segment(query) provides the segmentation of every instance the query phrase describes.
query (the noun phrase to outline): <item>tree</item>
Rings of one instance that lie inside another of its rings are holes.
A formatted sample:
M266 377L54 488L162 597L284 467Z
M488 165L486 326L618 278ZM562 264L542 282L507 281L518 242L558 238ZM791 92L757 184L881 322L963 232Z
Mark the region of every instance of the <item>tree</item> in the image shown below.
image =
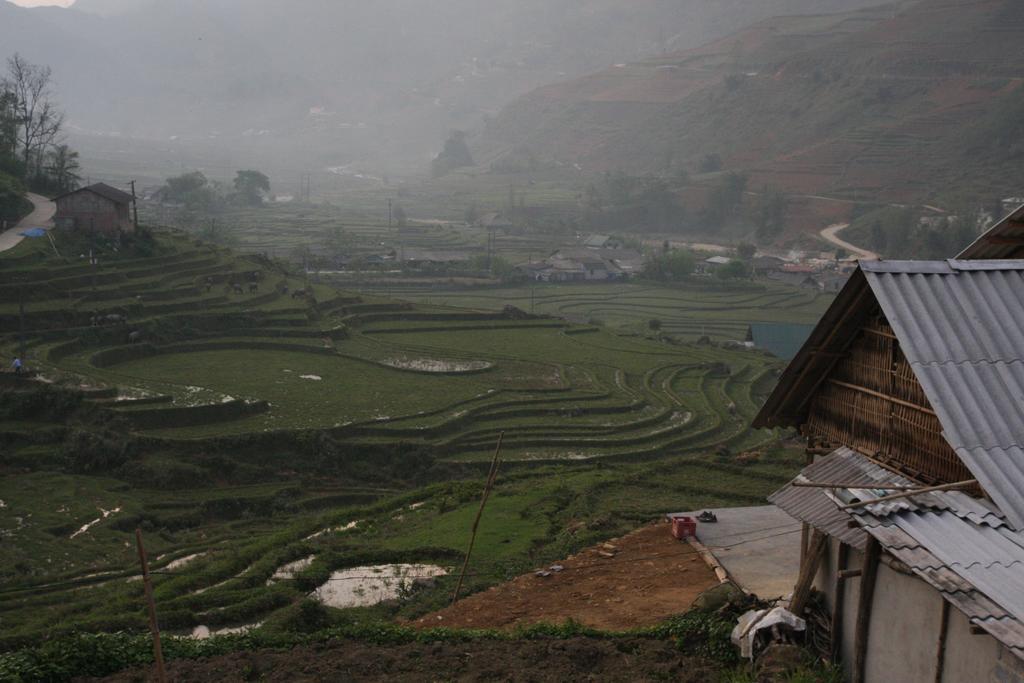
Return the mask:
M408 221L407 214L401 206L396 204L393 210L393 215L395 222L398 227L405 227Z
M457 168L476 165L466 142L466 134L462 131L456 130L451 132L442 150L432 163L432 172L434 176L441 176Z
M708 201L705 217L709 224L714 227L722 227L734 216L743 203L743 196L746 189L747 175L731 172L722 176L717 186L712 191Z
M694 271L695 265L695 259L692 253L684 250L672 250L655 254L650 256L644 266L643 275L649 279L663 281L674 281L684 279Z
M164 188L164 198L171 202L180 202L190 209L209 209L217 198L217 194L204 174L198 170L167 179Z
M20 149L23 172L27 175L38 173L44 151L58 138L64 123L64 115L51 99L51 71L49 67L34 65L17 54L8 59L8 74L0 85L0 89L12 96L13 110L18 132L16 136Z
M736 253L738 258L746 262L751 261L754 257L757 250L755 245L748 242L741 242L736 248Z
M31 209L31 205L25 197L25 189L20 180L16 177L0 171L0 227L5 222L9 223L19 219Z
M78 188L81 180L79 158L79 152L70 149L65 143L56 146L47 153L46 172L56 189L61 192L67 192Z
M720 267L715 273L717 277L724 280L733 279L740 279L749 277L749 268L747 264L739 260L733 259L726 264Z
M264 200L264 196L270 193L270 182L268 177L264 174L258 171L252 170L239 170L234 180L234 187L240 197L244 203L253 206L257 206L262 204Z
M788 207L788 199L785 194L777 189L765 187L762 191L755 218L757 225L756 233L759 240L768 241L779 235L783 231Z
M5 81L0 81L0 170L5 170L12 173L18 170L17 158L18 134L18 128L15 110L16 98L14 94L6 89Z

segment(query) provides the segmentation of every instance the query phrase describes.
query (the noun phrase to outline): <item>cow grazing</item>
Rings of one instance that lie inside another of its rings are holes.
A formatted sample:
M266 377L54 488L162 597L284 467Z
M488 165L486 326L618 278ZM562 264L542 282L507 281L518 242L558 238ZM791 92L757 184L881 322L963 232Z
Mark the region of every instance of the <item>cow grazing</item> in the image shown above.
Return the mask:
M253 294L257 293L258 289L258 283L256 282L250 282L249 285L249 294Z
M129 333L128 338L128 344L136 344L141 342L141 331L136 330Z
M235 282L232 286L232 291L234 294L238 294L240 295L244 293L243 289L241 285Z

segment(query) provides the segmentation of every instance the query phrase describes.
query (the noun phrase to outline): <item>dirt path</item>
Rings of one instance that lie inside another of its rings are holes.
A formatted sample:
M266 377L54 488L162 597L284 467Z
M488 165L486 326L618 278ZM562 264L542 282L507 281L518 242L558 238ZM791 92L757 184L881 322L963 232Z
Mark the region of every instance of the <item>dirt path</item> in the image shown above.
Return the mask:
M718 583L713 573L690 546L674 539L666 522L645 527L608 544L587 549L558 563L565 568L544 578L530 573L462 600L456 605L420 618L414 625L426 627L496 628L506 629L543 622L561 623L570 618L590 627L609 630L619 630L656 624L671 616L685 612L700 593Z
M196 660L170 661L167 667L167 679L176 683L267 681L271 682L358 681L397 683L428 681L609 681L676 681L680 683L702 683L719 679L721 672L705 661L680 654L674 642L649 639L630 639L614 640L574 638L565 640L442 642L381 646L345 641L335 641L315 646L302 646L289 651L258 650ZM136 669L102 679L111 683L132 683L145 680L156 680L152 669Z
M879 255L870 251L856 246L845 241L838 237L838 233L850 226L848 223L840 223L831 225L823 229L820 233L822 238L838 247L842 248L854 255L863 260L879 260Z
M37 227L47 229L52 228L52 219L56 211L55 203L45 197L28 192L27 197L34 206L34 210L14 227L0 234L0 252L10 249L20 243L24 238L20 233L28 229Z

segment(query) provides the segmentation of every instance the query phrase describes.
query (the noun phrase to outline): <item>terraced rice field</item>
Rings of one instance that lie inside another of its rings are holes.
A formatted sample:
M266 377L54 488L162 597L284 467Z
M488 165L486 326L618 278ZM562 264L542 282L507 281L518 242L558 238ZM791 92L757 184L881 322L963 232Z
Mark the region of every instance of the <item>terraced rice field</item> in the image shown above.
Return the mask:
M725 284L710 280L664 286L622 283L548 284L508 288L453 289L391 286L388 290L392 296L421 303L485 310L496 310L507 304L540 314L554 315L578 322L595 321L611 327L644 332L650 320L659 320L664 333L686 341L694 341L703 336L720 341L743 340L751 322L815 323L831 302L833 295L773 283ZM380 293L380 288L365 291Z
M14 353L22 328L28 364L56 387L81 389L86 401L70 422L45 401L40 410L10 410L16 397L0 395L0 535L7 550L0 559L0 650L36 641L45 634L145 628L132 532L142 528L154 567L161 626L179 634L243 628L302 630L312 600L328 582L355 580L344 569L420 564L449 573L404 584L398 600L324 612L327 622L412 618L443 605L454 585L449 569L461 563L484 472L500 433L504 433L501 474L479 537L467 590L477 590L605 538L619 535L667 510L758 503L794 471L800 460L771 433L750 431L749 419L773 383L781 364L766 355L712 344L679 344L558 317L502 309L530 292L488 292L465 307L400 301L313 285L275 264L168 233L152 257L106 254L98 267L25 249L0 259L0 353ZM607 290L598 305L627 311L641 295L671 310L676 292L622 286ZM577 311L596 289L547 290L547 313ZM751 310L786 297L764 292L732 295ZM725 305L727 294L711 292L712 303L695 302L711 312ZM256 271L259 291L248 293L248 278ZM108 316L127 316L105 326L91 323ZM224 283L246 282L241 295Z

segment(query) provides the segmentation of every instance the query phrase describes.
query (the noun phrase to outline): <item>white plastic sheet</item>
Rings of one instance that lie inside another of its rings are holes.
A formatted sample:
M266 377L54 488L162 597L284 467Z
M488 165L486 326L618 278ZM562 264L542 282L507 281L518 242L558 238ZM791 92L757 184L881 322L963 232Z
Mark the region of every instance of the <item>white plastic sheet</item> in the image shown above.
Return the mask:
M759 632L778 624L782 624L795 631L803 631L806 627L805 620L796 616L786 609L780 606L769 610L752 610L743 614L734 628L731 635L731 640L740 650L742 656L749 659L753 659L755 642Z

